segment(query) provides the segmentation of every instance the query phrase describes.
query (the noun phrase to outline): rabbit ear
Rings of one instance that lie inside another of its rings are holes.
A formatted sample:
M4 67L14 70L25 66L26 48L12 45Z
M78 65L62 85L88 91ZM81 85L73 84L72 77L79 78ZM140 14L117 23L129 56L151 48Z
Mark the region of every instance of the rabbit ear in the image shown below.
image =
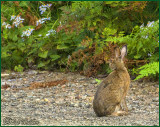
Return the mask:
M120 54L119 48L115 48L115 57L118 58Z
M127 46L126 45L122 47L121 52L121 59L123 59L126 54L127 56Z

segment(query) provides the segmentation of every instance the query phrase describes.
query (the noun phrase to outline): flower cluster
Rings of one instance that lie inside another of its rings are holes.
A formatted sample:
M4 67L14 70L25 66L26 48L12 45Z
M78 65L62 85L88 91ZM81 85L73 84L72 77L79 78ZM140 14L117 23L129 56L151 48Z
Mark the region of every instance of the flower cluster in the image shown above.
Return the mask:
M150 22L150 20L147 24L148 27L153 27L153 25L154 21Z
M13 25L15 25L17 28L19 24L23 22L24 18L23 20L20 16L15 17L17 16L12 15L10 21L14 20ZM11 25L6 23L7 22L3 22L2 26L6 26L5 27L10 29L11 27Z
M38 24L43 24L45 21L50 20L50 16L49 18L43 18L37 21L36 22L36 26L40 25Z
M21 37L28 36L29 37L34 29L32 28L28 28L30 29L26 29L26 31L23 31L22 35L21 36Z
M156 23L154 21L150 22L150 20L147 24L147 27L153 27L154 25L152 24ZM144 28L144 23L139 27L142 29Z
M13 15L12 15L10 20L14 20L13 24L14 24L17 28L19 24L23 22L24 18L23 20L19 15L17 17Z
M47 36L48 36L53 33L56 33L56 31L52 29L51 30L50 29L46 35Z
M7 22L3 22L2 26L4 26L9 29L11 28L11 25L6 23Z
M48 4L46 5L41 5L39 8L42 15L46 10L48 8L52 6L52 4Z
M147 39L148 37L148 35L144 36L142 36L142 38Z

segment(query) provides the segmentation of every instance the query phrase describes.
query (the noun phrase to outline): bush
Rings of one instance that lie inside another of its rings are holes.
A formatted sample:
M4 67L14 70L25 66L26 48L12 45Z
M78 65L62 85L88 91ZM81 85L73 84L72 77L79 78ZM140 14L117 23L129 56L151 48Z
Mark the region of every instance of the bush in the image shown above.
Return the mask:
M128 52L128 57L132 59L132 58L136 60L145 60L145 65L142 66L141 64L135 68L135 66L132 71L132 72L136 74L141 74L135 78L137 79L142 78L146 76L155 77L157 77L157 74L159 74L159 20L156 21L148 22L146 26L143 24L140 26L136 26L133 30L131 34L122 38L121 37L121 42L128 44L129 54Z
M159 33L158 28L159 21L157 21L159 17L159 6L158 2L152 1L135 1L131 2L125 1L70 1L66 2L60 1L56 2L52 1L3 1L1 11L1 30L2 42L1 44L2 48L1 53L2 69L10 69L18 71L22 71L28 68L53 70L54 69L58 69L62 70L67 69L71 71L80 71L84 74L89 76L101 73L107 73L111 72L106 63L110 57L115 46L120 46L124 44L128 45L129 52L128 57L129 60L147 60L144 64L156 62L158 61ZM143 65L138 65L132 64L132 68L136 69ZM156 22L147 22L151 20Z

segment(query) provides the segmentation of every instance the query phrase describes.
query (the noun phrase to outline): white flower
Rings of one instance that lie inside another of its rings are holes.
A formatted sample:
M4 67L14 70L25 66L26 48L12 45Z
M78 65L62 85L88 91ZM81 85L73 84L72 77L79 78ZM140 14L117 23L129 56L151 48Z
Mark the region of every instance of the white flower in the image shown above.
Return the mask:
M3 26L7 25L6 22L3 22L2 25Z
M3 22L2 26L6 26L5 27L10 29L11 27L11 25L6 23L7 22Z
M20 16L17 16L14 21L13 23L17 28L19 24L22 23L23 23L24 18L23 20Z
M153 25L154 21L150 22L150 20L147 24L148 27L153 27Z
M47 33L46 36L49 36L50 34L51 33Z
M21 36L21 37L26 36L28 36L28 38L31 34L33 30L36 30L32 28L29 28L29 31L27 28L25 32L24 30Z
M43 14L45 12L47 8L51 7L52 4L50 4L44 5L46 4L42 5L39 7L41 14Z
M148 36L149 35L145 36L145 39L149 38L148 37Z
M36 26L40 25L38 24L43 24L45 21L50 20L50 16L49 18L43 18L37 21L36 22Z
M46 10L46 8L40 8L41 14L43 14Z
M6 28L10 28L9 29L12 27L10 26L12 25L8 24L7 23Z
M47 36L48 36L53 33L56 34L56 31L52 29L51 30L50 29L46 35Z
M52 28L51 30L47 31L50 33L54 32Z
M148 35L144 36L141 37L147 39L148 37Z
M10 21L15 19L17 17L13 15L12 14Z
M148 56L152 56L149 52L148 55Z
M48 8L52 6L52 4L47 4L47 6Z

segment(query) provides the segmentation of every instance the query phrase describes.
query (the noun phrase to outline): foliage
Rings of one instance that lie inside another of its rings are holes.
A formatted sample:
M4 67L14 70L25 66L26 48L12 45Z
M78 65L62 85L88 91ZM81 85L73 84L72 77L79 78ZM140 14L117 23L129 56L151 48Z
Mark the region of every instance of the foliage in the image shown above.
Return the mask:
M98 86L102 81L98 79L95 79L97 83Z
M15 65L14 70L18 72L22 72L24 68L20 65L17 66L16 67Z
M139 71L139 75L137 76L135 80L137 80L144 77L153 76L151 77L155 76L154 77L158 75L159 73L159 62L155 62L147 64L146 64L139 68L137 68L141 71Z
M57 69L63 70L66 69L70 71L80 71L87 76L91 76L100 73L109 73L110 69L106 63L111 56L114 47L126 44L128 45L129 52L128 57L129 60L146 60L149 62L157 62L159 59L158 53L159 43L157 43L159 39L159 21L157 21L159 17L159 3L154 1L78 1L1 1L1 32L2 40L1 44L2 48L1 53L2 69L13 69L16 71L22 71L29 68L38 69L46 69L50 70ZM141 65L133 63L131 68L135 69ZM147 26L151 23L154 26ZM148 22L153 20L154 22Z
M131 34L120 39L120 42L126 43L130 52L129 51L129 56L130 58L139 59L146 59L152 62L154 61L158 61L159 59L159 26L159 20L150 22L148 22L146 26L143 24L140 26L135 26Z
M58 19L54 17L49 17L52 13L50 8L51 4L47 7L50 4L46 4L47 10L46 11L42 13L41 7L40 5L44 6L42 2L41 1L37 2L26 1L16 2L17 1L13 2L9 1L11 2L4 2L2 5L2 22L1 20L3 34L2 32L3 39L2 37L2 45L3 47L1 52L2 56L2 60L3 68L9 69L13 69L16 65L22 64L21 65L26 68L34 66L32 65L37 65L37 68L42 68L47 69L51 66L57 64L53 64L59 59L66 56L63 56L58 54L59 50L63 50L65 47L60 45L60 41L56 41L60 34L57 35L55 30L54 30L58 24L59 26ZM12 19L13 16L19 17L24 20L21 23L20 20ZM58 4L56 2L52 2L53 6L54 5ZM7 27L7 24L12 24L11 27ZM16 22L17 26L13 24ZM56 10L57 12L58 14L58 10ZM10 6L10 8L7 7Z
M131 34L122 38L121 37L121 42L128 44L128 48L130 52L128 52L128 57L133 58L139 60L145 60L151 63L147 63L144 65L138 65L141 67L137 68L133 68L132 72L136 74L141 74L135 78L137 79L142 78L146 76L150 76L150 77L154 76L156 77L159 72L159 34L159 20L150 22L148 22L146 26L143 24L140 26L135 26Z

